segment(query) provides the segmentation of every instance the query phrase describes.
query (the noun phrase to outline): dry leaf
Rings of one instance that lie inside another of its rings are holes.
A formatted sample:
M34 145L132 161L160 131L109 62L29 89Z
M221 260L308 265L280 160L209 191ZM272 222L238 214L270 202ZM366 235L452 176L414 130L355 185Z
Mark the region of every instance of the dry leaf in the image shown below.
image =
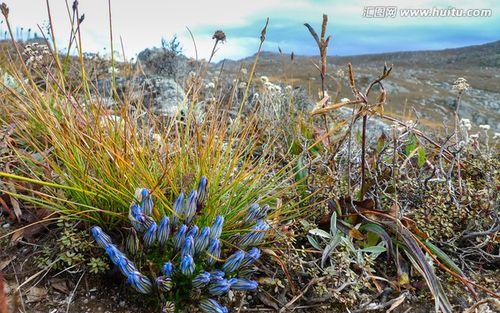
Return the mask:
M27 301L28 303L39 302L45 298L47 298L46 297L48 293L46 289L44 288L36 287L32 287L29 291L27 295Z

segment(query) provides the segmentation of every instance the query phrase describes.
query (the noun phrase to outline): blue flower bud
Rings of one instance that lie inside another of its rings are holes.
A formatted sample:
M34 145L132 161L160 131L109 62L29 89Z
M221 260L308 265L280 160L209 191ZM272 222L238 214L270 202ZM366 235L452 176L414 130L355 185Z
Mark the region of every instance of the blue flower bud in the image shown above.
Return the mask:
M190 227L188 233L187 231L186 238L187 236L191 236L195 239L198 234L199 230L198 226L194 225Z
M236 271L240 266L242 262L245 255L244 251L239 250L230 256L223 265L222 268L226 273L231 273Z
M179 218L183 218L181 217L184 216L185 212L184 194L181 192L176 199L174 203L174 211L175 213L172 218L172 222L176 225L179 223Z
M204 227L201 232L195 239L195 255L199 254L206 249L209 243L210 239L210 228L208 227Z
M235 279L231 279L230 283L231 285L231 289L236 290L248 291L252 290L256 290L258 286L257 282L252 280L241 278L233 278Z
M174 268L171 262L167 262L163 265L162 270L163 274L168 277L171 277L174 271Z
M152 222L152 223L148 229L145 233L143 237L144 243L146 247L151 247L154 243L156 239L157 235L157 226L155 222Z
M218 280L213 280L209 283L208 288L208 293L211 295L216 296L220 296L226 294L229 290L231 286L228 281L229 280L223 279L216 279Z
M211 280L217 279L224 278L225 274L225 272L220 270L215 270L211 272L210 271L210 276Z
M267 230L269 229L269 226L265 221L259 220L256 225L252 227L252 231L243 235L239 243L239 248L244 248L248 246L252 246L260 244L264 238Z
M195 267L194 261L191 255L187 255L182 258L181 265L180 264L182 274L183 274L186 276L190 276L194 273Z
M208 313L227 313L229 312L227 308L218 303L216 300L208 298L209 299L204 299L200 300L199 305L199 307L203 312Z
M188 229L186 225L182 225L177 231L173 239L173 242L175 249L179 250L182 246L184 243L187 231L187 229Z
M208 188L207 190L208 183L208 179L204 176L203 175L200 179L197 189L198 200L197 203L198 207L199 207L203 206L206 201L208 194Z
M152 284L150 280L139 272L135 271L136 272L133 272L128 275L127 282L135 289L139 292L145 294L147 294L151 292L152 288Z
M210 273L203 271L194 278L193 278L192 282L192 286L195 288L200 289L206 286L210 281Z
M167 243L170 233L170 222L168 217L166 216L165 215L162 219L158 228L157 234L159 245L163 248Z
M244 220L244 223L249 223L253 222L257 220L257 216L259 216L260 211L260 207L257 203L253 203L248 209L248 211L246 216Z
M136 189L136 198L140 204L141 207L145 215L152 216L153 204L151 193L147 188L138 188L140 189Z
M123 258L125 258L125 255L113 244L108 244L105 248L105 250L113 264L117 265L118 264L120 259Z
M260 206L256 203L254 203L254 204L250 206L248 210L247 215L244 220L244 223L249 224L247 223L252 223L259 220L265 219L270 208L267 204L262 207L258 207Z
M184 218L185 218L185 223L188 224L192 221L196 213L197 209L197 194L196 190L192 190L192 191L189 196Z
M250 265L260 258L261 253L260 249L254 247L246 253L244 258L240 266L241 267L249 266Z
M140 244L138 236L135 228L131 228L129 232L129 234L126 240L126 251L131 254L135 255L139 252L140 248Z
M187 255L194 255L194 240L192 236L187 236L181 250L181 258L182 258Z
M210 236L211 239L217 238L217 240L220 236L221 235L224 221L224 217L219 215L217 215L211 227Z
M208 258L207 260L208 264L213 265L219 258L220 260L221 248L220 243L218 239L211 239L207 248Z
M112 244L112 241L110 237L98 226L93 226L91 229L91 233L94 239L101 248L106 248L107 245Z
M167 292L171 290L173 286L173 283L171 278L166 276L161 276L156 279L156 281L159 291Z
M134 264L131 261L124 257L118 259L117 265L124 276L128 277L130 273L138 271Z

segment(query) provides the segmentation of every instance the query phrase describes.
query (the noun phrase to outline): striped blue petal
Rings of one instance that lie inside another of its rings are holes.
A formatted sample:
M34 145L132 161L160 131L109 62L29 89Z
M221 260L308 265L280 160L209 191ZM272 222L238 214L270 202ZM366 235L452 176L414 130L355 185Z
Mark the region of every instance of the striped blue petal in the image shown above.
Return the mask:
M174 268L172 263L171 262L167 262L163 265L162 270L163 274L168 277L171 277L174 271Z
M229 312L227 308L218 303L216 300L208 298L209 299L204 299L200 300L199 305L198 305L201 310L206 313L227 313Z
M186 276L190 276L194 273L195 267L194 261L191 255L187 255L182 258L182 259L180 267L181 269L181 273L185 275Z
M224 217L219 215L217 215L211 227L210 236L210 238L214 239L215 238L219 238L222 232L224 220Z
M191 223L191 222L196 214L197 208L197 194L196 190L192 190L188 198L188 202L186 207L185 216L184 214L185 223L187 224Z
M181 258L182 258L187 255L194 255L194 240L192 236L187 236L182 247L181 252Z
M161 247L164 247L167 243L170 233L170 221L168 217L164 216L160 222L159 227L158 225L157 236L158 242Z
M254 248L251 249L246 253L244 258L240 266L243 267L251 265L257 260L260 258L261 253L260 249L254 247Z
M207 290L210 295L216 296L220 296L226 294L230 289L231 285L229 284L228 280L224 279L220 279L216 280L212 280L209 284Z
M258 285L259 284L255 281L243 278L235 278L230 281L231 287L231 289L235 290L248 291L252 291L257 289Z
M106 248L107 245L112 244L112 241L109 235L108 235L98 226L93 226L91 229L91 233L94 239L101 248Z
M207 250L208 258L207 260L208 264L212 265L220 259L221 250L221 246L219 240L217 239L211 239L208 246Z
M204 227L201 231L199 235L195 238L195 255L199 254L206 249L209 243L210 239L210 227Z
M136 272L133 272L128 275L127 282L136 290L141 293L146 294L150 293L152 289L152 284L150 280L139 272L135 271Z
M161 276L156 279L156 283L160 291L167 292L171 290L173 286L173 283L171 278L166 276Z
M143 237L144 243L146 247L151 247L154 243L157 237L157 226L155 222L152 222L148 229L145 233Z
M180 226L180 227L177 231L175 235L174 234L173 242L175 249L179 250L182 246L184 243L188 227L184 224Z
M194 278L193 278L192 282L192 286L195 288L200 289L206 286L210 281L210 273L203 271Z
M231 273L236 271L240 266L245 256L245 252L240 250L230 256L223 265L222 268L226 273Z

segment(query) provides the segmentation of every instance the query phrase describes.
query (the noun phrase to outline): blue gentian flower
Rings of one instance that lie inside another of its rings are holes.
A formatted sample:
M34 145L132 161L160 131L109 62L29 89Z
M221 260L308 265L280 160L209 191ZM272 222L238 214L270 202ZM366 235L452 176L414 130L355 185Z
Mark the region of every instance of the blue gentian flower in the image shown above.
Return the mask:
M243 235L239 243L239 248L244 248L248 246L253 246L261 243L263 239L266 234L266 232L269 228L269 226L265 221L261 220L260 219L254 227L253 225L251 232L247 233Z
M239 250L230 256L223 265L222 268L226 273L231 273L236 271L240 266L245 256L245 252L241 250Z
M203 206L207 198L208 194L208 188L207 190L208 183L208 179L204 176L203 175L200 179L197 189L198 200L197 203L198 207L199 207Z
M251 249L246 253L244 258L241 264L240 263L240 267L243 267L248 266L252 264L257 260L260 258L261 253L260 249L254 247L254 248Z
M111 260L113 264L117 265L118 264L120 259L123 258L125 258L125 255L113 244L108 244L105 248L105 250Z
M229 312L227 308L218 303L216 300L208 298L209 299L204 299L200 300L199 305L199 307L203 312L208 313L227 313Z
M224 278L225 274L225 272L220 270L215 270L211 272L210 273L210 278L213 279Z
M153 203L150 190L146 188L140 188L136 193L136 198L139 200L141 208L143 209L144 214L145 214L151 217L153 208Z
M198 234L199 230L198 226L194 225L190 227L188 233L187 231L186 238L187 236L191 236L195 239Z
M172 221L176 226L179 222L179 218L181 218L185 213L184 193L181 192L176 199L174 203L174 211L175 213L172 218Z
M203 271L194 278L193 278L192 282L192 286L195 288L200 289L206 286L210 281L210 273Z
M192 190L192 191L189 196L184 218L185 218L185 223L187 224L191 223L191 222L195 215L197 210L197 194L196 190Z
M182 258L187 255L194 255L194 240L192 236L187 236L181 250L181 258Z
M221 235L224 221L224 217L219 215L217 215L211 227L210 236L211 239L217 238L217 240L220 236Z
M197 255L206 249L209 243L210 239L210 228L208 227L204 227L201 231L199 235L195 238L195 254Z
M173 283L171 278L166 276L161 276L156 279L156 281L157 285L160 291L167 292L171 290L173 286Z
M123 257L118 259L116 264L124 276L128 277L130 273L137 271L138 271L134 264L128 259L125 257Z
M257 220L260 212L260 207L257 203L253 203L248 209L247 214L244 220L244 223L249 223L253 222Z
M213 280L209 283L208 288L208 293L214 296L220 296L225 294L229 291L231 286L228 281L227 279L216 279L218 280Z
M171 277L174 271L174 268L171 262L167 262L163 265L162 270L163 274L168 277Z
M185 240L185 238L187 231L187 226L183 224L177 231L178 232L174 235L173 242L175 249L179 250L182 246Z
M126 251L130 253L131 255L135 255L139 252L140 246L140 244L138 236L135 228L132 228L129 230L129 234L126 240Z
M195 267L194 261L191 255L187 255L182 258L181 265L180 264L182 274L187 275L185 276L190 276L194 273Z
M97 243L101 248L106 248L106 246L112 243L112 241L110 237L98 226L93 226L91 229L91 233L93 237Z
M146 247L151 247L154 243L157 237L157 224L154 222L152 222L148 229L145 233L143 237L144 243Z
M160 222L159 227L158 225L157 236L158 242L161 247L164 247L166 244L170 235L170 221L168 217L164 216Z
M208 264L213 265L219 258L220 260L221 248L220 243L218 239L211 239L207 248L208 258L207 260Z
M136 272L133 272L128 275L127 282L135 289L139 292L145 294L147 294L151 292L152 288L152 284L150 280L139 272L135 271Z
M236 290L247 291L256 290L258 286L257 282L252 280L241 278L234 278L230 280L231 288L231 289Z

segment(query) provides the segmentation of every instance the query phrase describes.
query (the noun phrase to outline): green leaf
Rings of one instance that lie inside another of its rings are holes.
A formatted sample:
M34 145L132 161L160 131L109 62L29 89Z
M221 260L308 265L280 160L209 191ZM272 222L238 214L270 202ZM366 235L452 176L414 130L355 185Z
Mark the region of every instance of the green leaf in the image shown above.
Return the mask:
M415 134L411 133L409 136L408 141L405 148L405 155L407 156L411 154L418 146L418 140Z
M369 253L382 253L386 251L386 248L382 246L377 246L379 245L375 246L367 247L361 250L362 252Z
M307 236L307 238L309 242L314 248L318 250L322 250L321 246L319 244L313 237L309 236Z
M418 149L418 159L417 163L419 168L421 168L426 162L426 154L425 150L421 145Z
M323 230L319 229L313 229L309 231L310 234L322 237L330 240L334 237L331 235L327 232Z
M435 254L435 256L447 265L454 271L458 274L465 276L465 275L462 271L447 254L436 246L431 243L427 241L423 241L426 246L428 247L431 252Z
M337 234L337 224L336 226L337 220L337 213L335 212L333 212L330 221L330 232L332 236L336 236L334 235Z

